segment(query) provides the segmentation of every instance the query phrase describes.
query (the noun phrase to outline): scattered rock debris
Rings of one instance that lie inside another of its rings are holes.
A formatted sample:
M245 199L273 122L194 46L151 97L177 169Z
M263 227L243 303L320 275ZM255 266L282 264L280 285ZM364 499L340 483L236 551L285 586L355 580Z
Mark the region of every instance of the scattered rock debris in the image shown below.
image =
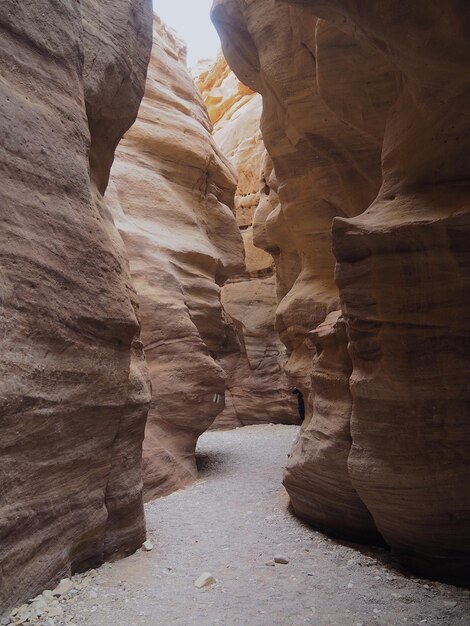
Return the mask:
M469 626L470 598L466 590L416 578L401 571L386 551L344 544L331 539L302 523L288 511L286 497L281 485L283 464L298 429L292 426L268 426L244 427L233 431L205 433L200 440L199 449L207 460L200 480L190 488L146 505L147 529L155 548L151 552L139 550L132 556L60 582L56 589L44 592L18 609L12 618L1 622L1 626L154 626L161 624L180 626L397 626ZM195 577L204 570L218 582L199 589L195 587ZM275 563L272 555L288 556L289 566ZM64 595L54 596L57 589L64 591Z
M0 622L1 626L11 626L15 625L28 626L76 626L71 616L65 615L66 609L70 607L75 601L77 595L87 587L92 579L96 576L96 570L90 570L89 572L69 578L63 578L53 590L46 590L26 603L12 610L8 617L2 618Z

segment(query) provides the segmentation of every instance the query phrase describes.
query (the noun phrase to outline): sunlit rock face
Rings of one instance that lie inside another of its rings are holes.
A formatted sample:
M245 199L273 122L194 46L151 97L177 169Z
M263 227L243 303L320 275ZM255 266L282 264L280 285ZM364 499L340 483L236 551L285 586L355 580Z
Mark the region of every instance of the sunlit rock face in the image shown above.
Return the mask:
M239 78L263 95L262 133L276 171L272 178L281 202L271 212L268 204L255 219L255 242L289 258L296 249L301 257L300 275L279 304L278 327L291 352L289 368L313 383L309 404L311 419L294 447L285 480L295 511L318 526L352 536L372 537L372 518L384 539L409 566L429 576L461 580L468 576L470 527L468 386L464 379L468 370L469 258L464 239L468 228L469 132L469 25L467 4L459 1L402 3L388 0L367 8L356 0L310 0L282 3L268 10L268 2L216 0L213 15L224 40L224 53Z
M273 255L277 268L279 305L276 316L276 327L289 352L287 371L306 399L307 420L290 456L285 479L294 510L305 519L321 527L356 538L379 539L371 516L352 485L347 466L351 443L350 426L351 402L348 373L351 368L346 335L337 314L327 333L314 334L330 313L340 310L339 294L334 279L335 260L331 248L331 224L335 215L356 215L366 208L380 187L380 139L395 83L394 71L372 49L357 46L339 31L302 10L280 5L268 9L268 2L248 4L240 0L215 3L214 18L222 36L224 51L238 77L263 95L262 133L270 157L263 162L263 184L260 203L254 217L254 243ZM337 102L337 80L345 81L350 92L364 89L364 97L351 99L349 106ZM344 64L325 75L315 61L320 43L330 67L335 56ZM326 381L324 361L317 360L318 348L327 336L328 340L328 364L334 364ZM342 110L340 116L327 105L323 92ZM360 121L356 129L343 121L348 113ZM378 78L377 85L368 86L370 72ZM325 382L312 389L312 380ZM348 66L359 68L354 74ZM349 55L340 54L346 48Z
M153 390L144 446L144 483L146 499L166 494L191 482L197 475L194 453L197 439L224 408L225 372L214 359L228 339L220 301L220 288L227 278L243 270L243 245L233 212L233 201L236 182L232 169L214 143L207 113L186 66L186 50L176 35L155 18L152 53L145 95L137 121L120 145L112 174L113 212L128 249L133 281L139 297L143 326L143 339Z
M253 217L261 199L261 191L265 184L260 175L265 150L260 129L262 97L241 83L229 68L221 53L215 62L202 64L196 71L196 81L214 125L214 139L224 154L229 158L238 175L238 185L235 197L235 215L242 234L246 259L246 270L228 281L222 289L222 301L233 336L220 356L220 361L227 374L227 386L226 407L214 423L214 428L231 428L242 425L261 423L299 423L296 403L291 393L292 385L285 374L286 351L274 328L275 311L277 307L275 269L272 256L253 245Z
M133 0L65 2L4 0L0 5L1 68L0 97L0 161L3 174L0 192L1 229L0 312L1 338L0 383L0 613L53 584L61 577L135 550L145 537L142 501L141 449L149 397L149 387L140 340L137 299L131 284L124 247L103 200L115 146L135 118L144 88L151 41L151 2Z

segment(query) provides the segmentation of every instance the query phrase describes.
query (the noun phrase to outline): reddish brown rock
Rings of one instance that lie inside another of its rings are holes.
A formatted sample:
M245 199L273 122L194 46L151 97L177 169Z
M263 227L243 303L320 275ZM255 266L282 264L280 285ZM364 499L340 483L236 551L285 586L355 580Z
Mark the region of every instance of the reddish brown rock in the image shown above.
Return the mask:
M153 47L145 96L136 123L119 146L112 174L113 210L127 247L130 259L132 278L138 294L143 322L143 339L153 390L144 446L144 487L147 500L165 494L190 483L197 475L194 453L197 439L211 424L224 407L226 375L215 359L226 340L226 331L220 300L220 288L227 278L243 268L242 242L233 213L233 200L236 183L232 169L211 138L212 128L205 109L186 66L185 45L155 17Z
M351 360L348 353L346 327L340 310L329 314L324 322L311 332L309 337L316 350L316 355L313 360L312 379L312 418L294 444L285 476L285 484L296 512L299 516L330 534L349 537L355 540L380 542L379 536L375 532L372 518L360 499L351 482L348 470L348 459L351 448L351 423L352 399L349 383L352 367Z
M376 200L364 214L350 221L335 220L333 244L338 262L337 276L349 331L353 367L351 386L354 403L352 418L353 447L349 462L350 476L387 542L419 572L454 579L468 578L470 569L470 497L468 469L470 459L468 406L469 328L469 259L467 242L469 224L470 84L470 9L464 1L420 1L405 6L393 0L382 1L379 10L361 11L356 1L341 0L307 3L320 15L358 33L385 53L400 74L400 94L389 116L383 146L383 186Z
M228 67L222 54L213 64L204 63L197 73L197 84L214 125L214 139L235 168L238 176L238 185L235 196L235 214L244 242L246 270L227 281L222 290L222 301L229 324L233 326L233 340L225 346L220 361L227 374L227 406L214 423L213 428L223 428L260 423L299 423L296 401L291 393L292 385L285 373L286 351L274 328L275 312L277 305L273 257L253 245L253 217L260 201L264 181L260 179L261 165L265 150L260 131L261 96L242 84Z
M2 346L0 364L0 614L63 576L135 550L145 537L142 501L141 448L149 395L139 334L137 303L121 241L102 199L115 143L135 118L143 89L150 48L150 3L138 0L68 3L39 0L23 2L4 0L0 7L1 68L0 101L1 232L0 326ZM94 156L89 165L90 128ZM100 118L100 131L97 135L93 120ZM109 107L111 102L118 104L118 111Z

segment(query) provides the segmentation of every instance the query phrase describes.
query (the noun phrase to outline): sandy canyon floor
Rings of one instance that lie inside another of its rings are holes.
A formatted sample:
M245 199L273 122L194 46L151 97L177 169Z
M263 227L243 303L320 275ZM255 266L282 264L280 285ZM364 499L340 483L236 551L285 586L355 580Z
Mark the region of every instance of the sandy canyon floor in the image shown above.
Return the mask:
M468 591L412 577L400 571L385 551L360 549L334 541L302 524L288 510L286 496L281 485L282 469L297 429L293 426L256 426L225 432L208 432L201 437L198 450L201 478L190 488L149 504L146 508L149 537L155 546L150 552L140 551L127 559L104 566L96 572L74 577L75 590L60 601L64 616L45 623L83 626L158 626L162 625L235 626L331 626L419 624L449 626L470 624L470 595ZM194 581L206 571L216 579L216 584L200 589L194 587ZM288 564L265 565L276 555L287 556Z

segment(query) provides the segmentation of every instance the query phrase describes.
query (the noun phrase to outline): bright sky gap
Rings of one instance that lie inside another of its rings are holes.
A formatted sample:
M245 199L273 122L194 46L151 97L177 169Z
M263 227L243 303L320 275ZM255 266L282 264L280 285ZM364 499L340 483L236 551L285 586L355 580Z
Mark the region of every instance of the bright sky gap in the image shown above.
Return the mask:
M213 0L153 0L154 10L161 19L181 36L188 46L188 67L194 66L198 60L215 58L220 47L220 41L209 15Z

